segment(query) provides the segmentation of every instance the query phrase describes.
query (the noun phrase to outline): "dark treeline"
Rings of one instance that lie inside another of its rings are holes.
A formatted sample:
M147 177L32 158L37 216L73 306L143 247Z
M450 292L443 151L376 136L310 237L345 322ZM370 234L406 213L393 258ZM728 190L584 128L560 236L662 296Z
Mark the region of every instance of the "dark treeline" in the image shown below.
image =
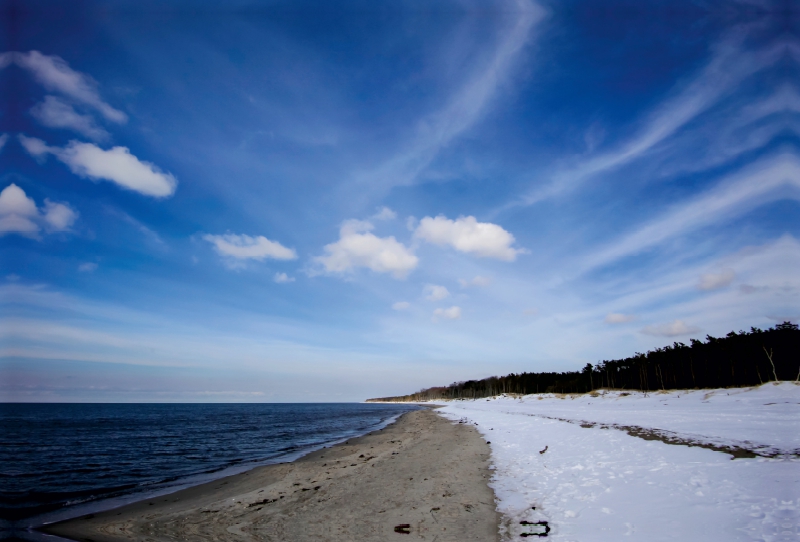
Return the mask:
M678 343L623 359L603 361L594 366L587 364L582 371L525 373L454 383L448 386L428 388L409 395L368 400L370 401L407 401L411 402L442 399L464 399L488 397L504 393L523 394L548 393L584 393L600 388L645 390L736 387L756 385L772 380L800 380L800 331L795 323L785 322L767 330L753 328L749 331L732 332L721 338L707 336L705 342L692 339L689 345Z

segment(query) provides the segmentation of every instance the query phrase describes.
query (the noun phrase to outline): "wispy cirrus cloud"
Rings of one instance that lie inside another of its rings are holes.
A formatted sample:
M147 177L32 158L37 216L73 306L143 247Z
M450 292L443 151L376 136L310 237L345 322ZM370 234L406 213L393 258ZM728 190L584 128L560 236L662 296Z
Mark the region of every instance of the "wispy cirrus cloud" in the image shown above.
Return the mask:
M515 65L522 50L530 38L532 28L545 17L546 12L540 5L529 0L512 0L504 11L509 14L509 27L500 32L500 38L488 61L477 70L462 86L451 93L450 97L441 109L420 119L417 134L406 147L376 169L360 177L357 184L387 189L396 186L412 184L423 170L428 167L440 151L456 138L469 129L483 116L500 87L508 78Z
M57 96L46 96L43 102L36 104L31 110L31 115L45 127L60 129L69 129L96 141L102 141L108 139L109 133L98 125L92 116L77 112L73 106Z
M604 322L608 324L621 324L630 322L635 320L635 316L630 314L616 313L608 313L604 319Z
M800 200L800 159L793 154L787 153L765 159L746 168L719 183L716 187L687 201L677 204L657 218L639 227L634 231L610 243L605 247L587 256L582 263L582 269L586 271L599 267L657 245L668 239L714 224L718 224L770 202L788 199Z
M708 291L709 290L715 290L727 287L731 284L735 277L735 272L731 269L726 269L716 273L706 273L701 276L696 287L700 290Z
M646 156L654 178L668 178L674 176L684 176L718 167L735 161L739 158L768 147L770 143L788 135L800 135L800 93L791 83L787 82L761 96L753 96L748 93L735 93L705 118L693 124L691 128L679 133L666 144L662 145ZM795 59L796 64L800 59Z
M688 324L681 320L674 320L674 321L667 323L648 326L642 329L642 333L662 337L671 337L686 336L700 332L700 328Z
M206 234L201 238L213 245L217 253L228 261L232 267L237 267L247 260L254 260L261 261L266 259L293 260L297 258L296 250L285 247L281 243L270 240L263 236L255 236L231 234L217 235ZM276 278L276 282L290 282L289 278L284 273L283 281Z
M739 28L731 32L712 47L712 56L708 63L689 81L677 85L672 95L650 113L636 134L613 150L597 154L581 160L575 165L558 170L552 177L506 207L531 205L543 200L571 191L591 177L629 163L644 156L714 105L724 96L732 92L747 78L773 65L794 51L795 44L791 42L782 42L767 49L754 51L748 50L743 44L747 37L747 30Z
M789 234L766 243L742 248L731 253L693 264L677 263L659 266L658 270L648 272L649 277L644 278L640 269L635 267L621 272L624 276L592 283L592 289L605 291L604 302L590 305L573 316L565 312L563 316L590 324L602 320L608 325L602 330L594 330L599 340L616 333L629 334L634 322L646 322L646 337L656 337L658 341L650 346L659 346L661 338L680 329L669 326L679 319L690 328L699 327L713 335L754 325L760 327L774 325L769 316L796 314L795 307L800 306L800 280L796 271L800 263L800 243ZM717 286L706 290L699 290L698 277L708 279L706 286ZM734 282L724 285L732 272L739 286L733 289ZM692 329L690 335L700 332Z
M469 280L465 279L459 279L458 281L462 288L477 287L483 287L487 286L491 284L491 279L488 277L478 275Z
M36 81L49 91L59 93L68 97L78 103L91 107L101 114L107 120L120 124L127 122L128 118L125 113L113 107L102 99L98 90L98 84L94 79L87 75L72 69L61 57L53 55L46 55L34 50L26 53L18 52L8 52L0 54L0 69L15 64L31 73Z
M104 210L106 215L121 221L126 224L133 227L151 247L162 251L167 249L168 245L164 240L159 233L141 221L120 209L112 206L105 206Z

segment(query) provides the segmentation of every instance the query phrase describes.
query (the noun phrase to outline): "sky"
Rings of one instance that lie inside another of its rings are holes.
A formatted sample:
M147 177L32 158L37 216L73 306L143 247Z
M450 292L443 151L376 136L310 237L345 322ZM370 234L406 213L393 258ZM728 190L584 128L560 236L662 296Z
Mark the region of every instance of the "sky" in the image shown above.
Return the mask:
M565 371L671 344L800 319L800 20L788 1L547 1L522 0L272 1L0 1L0 401L71 402L337 402L408 393L424 387L521 371Z

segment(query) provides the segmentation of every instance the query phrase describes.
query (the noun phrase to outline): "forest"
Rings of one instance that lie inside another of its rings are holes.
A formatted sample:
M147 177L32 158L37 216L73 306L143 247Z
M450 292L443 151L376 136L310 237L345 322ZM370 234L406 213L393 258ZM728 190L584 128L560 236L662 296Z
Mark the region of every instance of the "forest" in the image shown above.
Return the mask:
M503 394L572 393L583 393L602 388L647 391L673 389L743 387L779 380L800 380L800 329L789 321L765 330L753 328L749 331L731 332L720 338L707 336L705 341L691 339L688 345L680 342L623 359L605 360L594 365L588 364L580 371L558 372L527 372L452 383L448 386L434 387L403 396L368 399L373 402L386 401L413 402L442 399L475 399Z

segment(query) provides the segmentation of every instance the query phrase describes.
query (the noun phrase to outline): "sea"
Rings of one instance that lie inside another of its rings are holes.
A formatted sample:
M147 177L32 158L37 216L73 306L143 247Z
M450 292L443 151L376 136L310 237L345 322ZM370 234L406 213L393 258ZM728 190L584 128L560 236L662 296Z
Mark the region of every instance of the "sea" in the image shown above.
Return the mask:
M37 526L115 507L248 470L257 466L294 460L312 451L386 426L402 414L420 407L411 405L366 403L306 404L0 404L0 539L45 540L34 530Z

